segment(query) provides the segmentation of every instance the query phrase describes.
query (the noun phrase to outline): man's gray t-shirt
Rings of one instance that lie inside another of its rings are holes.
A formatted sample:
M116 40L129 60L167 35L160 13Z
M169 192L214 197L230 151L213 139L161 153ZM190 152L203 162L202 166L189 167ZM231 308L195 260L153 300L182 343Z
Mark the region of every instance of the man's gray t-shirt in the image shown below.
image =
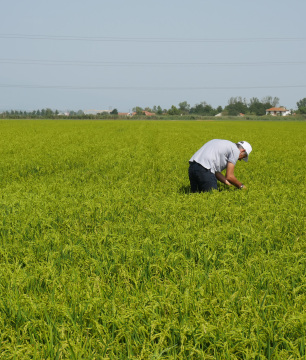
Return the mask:
M227 163L230 162L235 165L239 157L240 152L236 144L230 141L226 140L215 139L208 142L201 147L192 157L189 161L192 162L194 161L201 165L205 168L210 170L212 173L219 172L223 170L227 167Z

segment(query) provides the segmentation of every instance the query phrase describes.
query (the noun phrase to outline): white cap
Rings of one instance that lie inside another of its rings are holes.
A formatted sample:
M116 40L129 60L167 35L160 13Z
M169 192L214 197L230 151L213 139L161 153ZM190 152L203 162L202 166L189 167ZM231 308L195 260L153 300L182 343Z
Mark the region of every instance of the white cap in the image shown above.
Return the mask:
M247 153L247 157L246 157L242 159L246 162L248 161L248 157L251 151L252 151L252 147L248 142L244 141L239 141L238 144L240 144L246 152Z

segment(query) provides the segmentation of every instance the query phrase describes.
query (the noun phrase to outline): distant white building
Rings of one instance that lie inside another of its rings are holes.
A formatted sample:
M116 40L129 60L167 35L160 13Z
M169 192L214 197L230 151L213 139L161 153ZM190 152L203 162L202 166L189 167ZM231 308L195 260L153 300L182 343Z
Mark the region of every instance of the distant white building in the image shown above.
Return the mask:
M89 115L97 115L99 113L105 113L110 114L112 110L84 110L84 114Z
M285 107L272 107L274 108L266 109L266 115L279 116L284 116L291 115L291 111L286 109Z

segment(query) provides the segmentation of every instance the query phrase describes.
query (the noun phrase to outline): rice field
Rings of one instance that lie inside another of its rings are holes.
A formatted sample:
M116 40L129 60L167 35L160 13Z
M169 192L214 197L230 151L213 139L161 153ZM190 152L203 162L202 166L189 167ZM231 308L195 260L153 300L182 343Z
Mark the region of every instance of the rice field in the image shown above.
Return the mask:
M0 359L178 359L282 359L306 359L305 339L306 330L305 148L306 122L266 121L100 121L1 120L0 125L0 353ZM234 173L248 188L246 192L221 185L219 190L208 194L189 194L188 160L204 143L213 138L250 142L253 148L248 163L238 162Z

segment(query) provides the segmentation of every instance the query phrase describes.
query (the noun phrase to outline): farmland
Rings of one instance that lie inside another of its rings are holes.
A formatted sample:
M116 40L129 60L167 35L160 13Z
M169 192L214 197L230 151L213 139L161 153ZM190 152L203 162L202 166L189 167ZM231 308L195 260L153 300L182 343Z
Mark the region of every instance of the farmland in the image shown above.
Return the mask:
M1 188L0 227L0 359L260 359L305 359L306 304L305 177L305 122L260 121L101 121L1 120L0 183ZM238 162L234 173L248 188L246 192L220 186L219 190L208 194L189 194L188 160L205 142L214 138L249 141L254 146L248 163Z

